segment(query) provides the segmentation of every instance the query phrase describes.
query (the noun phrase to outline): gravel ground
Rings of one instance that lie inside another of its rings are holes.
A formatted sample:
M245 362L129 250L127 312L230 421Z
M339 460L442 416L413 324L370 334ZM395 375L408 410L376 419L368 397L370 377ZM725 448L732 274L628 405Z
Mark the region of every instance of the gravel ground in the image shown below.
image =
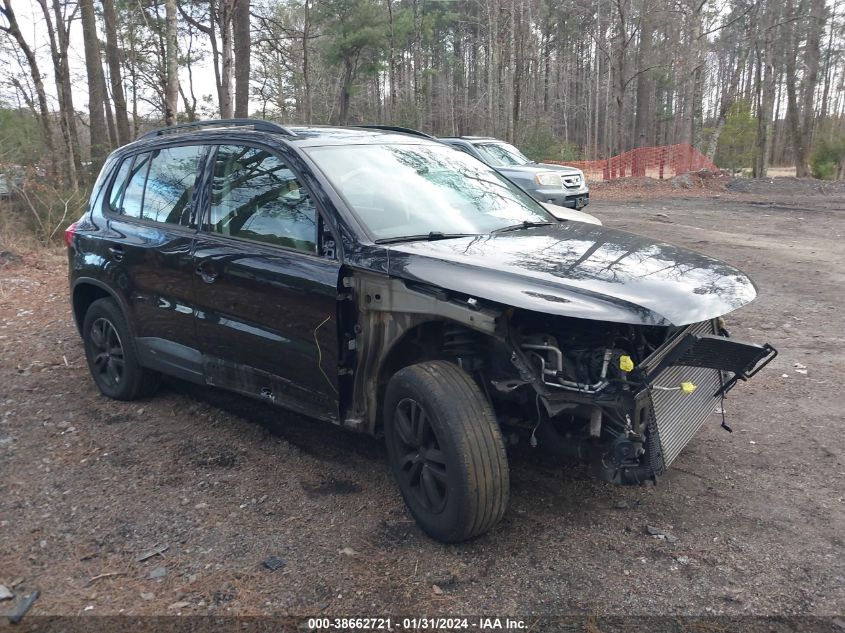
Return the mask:
M776 344L781 354L764 373L733 391L726 407L733 434L721 430L715 415L655 487L622 488L589 479L580 467L560 465L523 445L511 449L512 502L502 524L472 543L446 547L428 539L410 522L389 472L381 443L248 400L172 381L152 400L126 405L100 397L89 378L68 306L65 261L60 252L1 258L0 267L0 581L19 596L38 587L41 593L29 614L468 614L718 614L831 615L845 612L845 472L843 430L845 259L842 255L845 209L843 195L790 198L729 193L631 202L597 199L588 209L610 225L657 237L725 259L750 273L761 289L758 300L729 317L734 337ZM672 534L674 543L648 534L647 525ZM282 562L274 572L261 564L273 555Z

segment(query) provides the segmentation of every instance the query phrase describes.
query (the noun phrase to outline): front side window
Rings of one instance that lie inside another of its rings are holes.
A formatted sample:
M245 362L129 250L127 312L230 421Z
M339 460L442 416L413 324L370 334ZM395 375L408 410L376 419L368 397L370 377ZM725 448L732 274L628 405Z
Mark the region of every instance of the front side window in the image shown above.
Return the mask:
M208 228L212 232L233 237L244 238L313 253L316 249L317 234L316 209L310 194L303 188L295 175L280 158L267 150L251 147L228 145L219 147L215 157Z
M323 146L308 150L311 157L346 201L376 240L460 234L481 234L525 223L551 223L555 221L542 207L527 194L481 161L442 144L426 143L419 144Z
M495 143L478 143L475 146L489 164L498 167L526 165L532 161L521 153L516 147L506 143L497 142Z

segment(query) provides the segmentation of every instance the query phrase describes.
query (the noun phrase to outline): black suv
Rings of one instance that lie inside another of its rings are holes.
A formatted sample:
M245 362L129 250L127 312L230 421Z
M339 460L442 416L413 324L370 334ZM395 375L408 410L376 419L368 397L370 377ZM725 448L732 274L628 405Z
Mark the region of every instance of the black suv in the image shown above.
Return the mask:
M663 473L736 381L750 376L775 355L773 348L729 340L721 316L753 300L757 290L743 273L710 257L593 224L556 220L538 202L483 163L413 131L374 128L284 127L264 121L234 120L182 125L151 133L110 155L96 184L86 213L67 233L73 311L95 383L109 397L128 400L152 394L161 374L235 391L358 431L385 437L389 458L410 512L429 535L444 541L459 541L485 532L503 516L510 491L502 428L565 457L586 460L596 475L616 483L639 483Z

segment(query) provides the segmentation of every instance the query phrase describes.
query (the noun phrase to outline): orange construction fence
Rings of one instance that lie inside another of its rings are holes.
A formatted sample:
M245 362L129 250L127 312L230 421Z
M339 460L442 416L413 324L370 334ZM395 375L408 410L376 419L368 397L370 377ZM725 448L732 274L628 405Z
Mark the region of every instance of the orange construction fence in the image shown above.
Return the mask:
M584 161L566 161L547 160L542 162L576 167L584 171L587 180L608 180L633 176L647 176L660 179L670 178L680 174L703 169L718 171L717 166L703 154L689 144L677 144L665 146L637 148L608 159Z

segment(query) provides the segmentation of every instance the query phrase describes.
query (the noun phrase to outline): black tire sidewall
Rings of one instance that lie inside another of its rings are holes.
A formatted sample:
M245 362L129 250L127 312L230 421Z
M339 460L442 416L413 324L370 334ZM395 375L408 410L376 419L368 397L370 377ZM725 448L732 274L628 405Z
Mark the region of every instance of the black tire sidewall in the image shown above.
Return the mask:
M457 411L453 398L457 393L445 376L425 373L422 364L400 370L389 382L384 403L386 445L390 462L408 509L423 530L434 539L447 543L464 541L488 529L488 525L478 531L476 512L482 510L474 499L475 491L470 489L473 478L469 470L473 467L471 452L467 449L466 422ZM433 514L421 507L411 491L406 490L404 479L400 476L400 464L393 422L393 416L397 406L404 398L412 398L423 406L446 459L446 476L448 491L446 505L440 513ZM489 421L489 431L498 443L504 461L504 446L489 404L468 375L455 366L453 370L461 373L453 378L465 381L471 388L476 401L471 403L475 419ZM496 481L491 485L509 486L505 464L503 481Z
M468 475L457 449L456 444L443 420L440 403L423 390L412 374L401 373L392 381L386 397L385 409L390 419L386 421L385 430L389 459L408 509L424 531L439 540L449 541L458 537L453 526L460 524L465 519L460 509L468 507L463 492ZM440 513L433 515L420 508L416 499L404 486L400 475L399 458L393 423L393 415L400 400L410 397L424 407L447 461L446 469L448 492L446 505Z
M100 299L91 304L85 315L82 332L86 358L92 378L99 389L103 394L111 398L121 400L131 400L138 396L144 381L143 369L139 364L133 341L132 334L120 309L112 299ZM118 385L112 385L104 384L98 377L94 369L92 343L90 339L92 326L95 321L102 318L107 320L114 328L120 340L124 356L124 366L122 379Z

